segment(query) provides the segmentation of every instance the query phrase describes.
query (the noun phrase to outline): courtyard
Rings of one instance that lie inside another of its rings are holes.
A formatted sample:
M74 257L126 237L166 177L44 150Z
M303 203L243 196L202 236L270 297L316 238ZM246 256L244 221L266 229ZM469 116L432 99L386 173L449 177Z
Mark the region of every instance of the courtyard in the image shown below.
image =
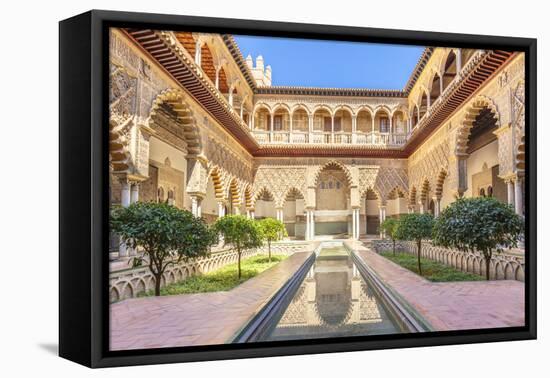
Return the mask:
M110 179L111 233L109 251L110 350L174 347L441 331L454 331L523 326L525 322L525 257L523 220L525 216L525 56L520 52L448 47L386 45L392 54L380 52L376 44L284 39L286 54L275 53L281 41L264 37L191 32L111 28L110 39ZM377 75L362 66L367 60L384 74ZM343 58L336 61L326 51L339 51ZM289 67L285 54L294 57Z

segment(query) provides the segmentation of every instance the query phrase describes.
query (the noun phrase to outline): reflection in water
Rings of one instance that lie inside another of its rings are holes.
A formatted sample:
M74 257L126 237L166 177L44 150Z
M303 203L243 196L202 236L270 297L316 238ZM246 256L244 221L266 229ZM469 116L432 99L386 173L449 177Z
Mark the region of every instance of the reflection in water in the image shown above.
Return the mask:
M274 340L353 336L396 333L400 332L361 275L342 246L339 250L322 250L279 322L272 332L268 340Z

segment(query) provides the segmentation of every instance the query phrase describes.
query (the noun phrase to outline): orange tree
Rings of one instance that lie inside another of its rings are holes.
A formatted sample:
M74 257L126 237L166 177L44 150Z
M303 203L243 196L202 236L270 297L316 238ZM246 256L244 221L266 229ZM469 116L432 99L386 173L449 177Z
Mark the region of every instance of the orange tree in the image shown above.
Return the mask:
M183 260L208 255L211 245L217 242L217 236L213 230L209 228L202 218L195 217L189 212L164 203L138 202L126 207L117 206L111 209L110 220L111 230L118 234L124 243L131 248L142 248L146 259L136 258L148 262L149 269L155 279L155 295L159 296L162 276L168 266L179 263Z
M258 222L261 233L261 236L263 240L267 241L268 245L268 250L269 262L271 262L271 242L279 240L288 234L287 233L284 223L280 221L273 218L268 217L263 219Z
M223 240L225 245L229 244L233 246L237 253L238 257L238 278L241 279L241 257L244 250L252 248L257 248L262 246L262 238L260 228L256 222L242 215L228 215L218 219L214 225L214 229L223 236Z
M392 240L392 245L393 255L395 255L396 251L396 240L397 228L399 224L399 221L395 218L388 218L383 221L381 225L381 229L385 234L388 237Z
M431 239L434 222L434 217L430 214L411 213L403 216L399 219L399 221L396 232L396 238L400 240L410 240L416 242L417 246L417 251L418 271L420 275L422 275L421 262L421 257L422 239Z
M479 251L485 259L486 280L490 279L489 270L491 260L494 252L500 253L506 248L516 247L524 231L523 218L516 214L511 206L491 197L480 197L478 198L462 198L452 203L442 211L435 224L433 238L434 243L444 247L456 249L463 252L472 252Z

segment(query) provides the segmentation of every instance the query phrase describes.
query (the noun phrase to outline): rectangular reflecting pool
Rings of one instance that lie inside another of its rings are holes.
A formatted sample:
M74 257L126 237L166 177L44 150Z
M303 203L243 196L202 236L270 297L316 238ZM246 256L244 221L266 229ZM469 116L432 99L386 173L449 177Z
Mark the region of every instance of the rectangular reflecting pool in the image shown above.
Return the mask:
M265 340L272 341L332 337L343 337L398 333L402 332L395 321L388 314L381 302L359 272L346 248L342 245L335 244L322 248L316 257L312 266L276 325Z

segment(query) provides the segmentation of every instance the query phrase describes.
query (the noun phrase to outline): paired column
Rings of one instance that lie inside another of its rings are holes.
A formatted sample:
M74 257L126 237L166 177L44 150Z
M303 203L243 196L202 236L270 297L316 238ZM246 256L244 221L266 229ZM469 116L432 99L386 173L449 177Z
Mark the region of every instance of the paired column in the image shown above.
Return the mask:
M355 144L357 143L357 117L356 115L352 115L352 143Z
M518 215L522 215L523 217L523 197L522 178L520 177L516 177L516 178L514 186L515 199L514 197L515 206L515 210Z
M507 186L507 203L515 208L515 192L514 183L512 179L508 179L506 182Z
M196 217L201 217L201 199L200 197L196 195L192 195L191 198L191 210L192 214Z
M270 141L273 142L274 137L273 133L274 133L273 127L274 129L274 114L271 114L270 117Z
M380 227L382 223L383 223L386 218L386 206L379 206L379 215ZM381 227L380 228L380 237L383 238L384 236L384 234Z
M226 215L225 213L226 209L225 208L225 204L222 202L218 202L218 218L220 218Z
M309 139L309 143L313 143L313 115L308 114L308 125Z
M359 239L360 231L360 208L353 208L352 211L352 237L355 241Z
M434 205L434 217L438 217L440 213L440 210L441 198L437 196L435 196L433 197Z
M315 227L314 214L314 210L312 209L306 209L306 226L305 239L308 240L313 240L315 236Z
M131 185L129 181L125 178L120 180L121 184L121 206L126 207L130 206L131 200L131 195L130 191ZM121 242L119 246L119 257L126 257L129 253L129 249L124 242Z
M335 139L334 141L334 116L331 116L331 143L334 143Z
M284 222L283 212L283 208L276 208L276 219L281 222Z

